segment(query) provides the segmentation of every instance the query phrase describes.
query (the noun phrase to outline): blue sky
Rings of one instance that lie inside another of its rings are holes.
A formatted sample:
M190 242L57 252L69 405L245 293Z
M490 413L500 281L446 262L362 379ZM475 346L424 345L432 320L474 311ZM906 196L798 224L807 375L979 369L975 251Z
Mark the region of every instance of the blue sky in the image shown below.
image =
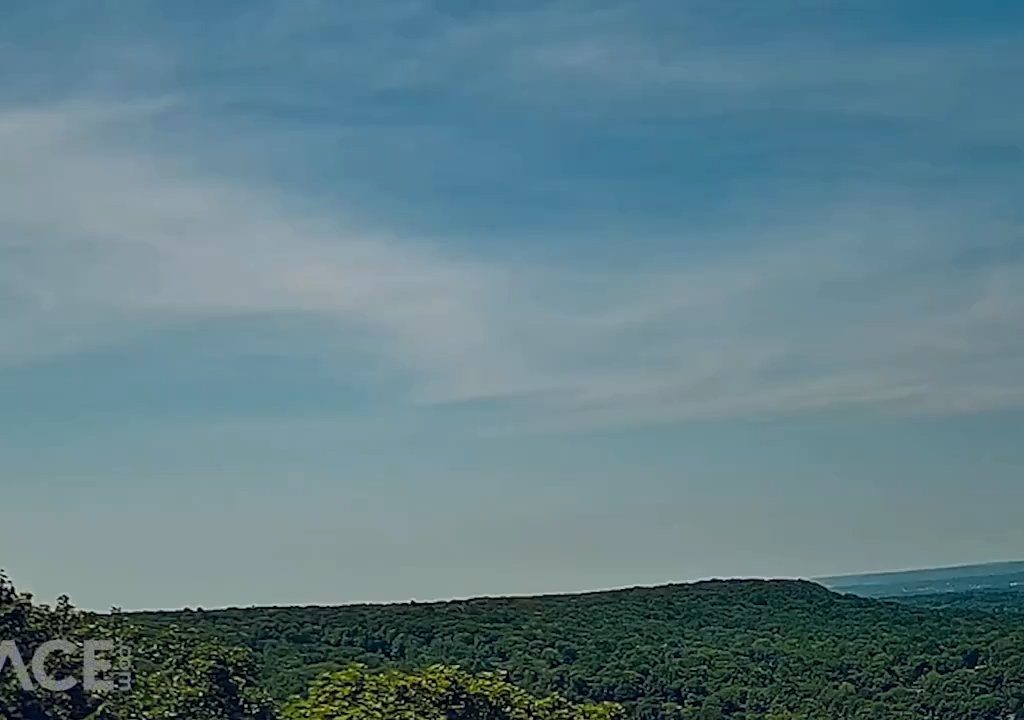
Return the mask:
M158 607L421 599L486 594L567 591L728 575L799 576L1020 557L1024 493L1024 237L1024 95L1024 7L1020 3L852 0L568 2L120 2L7 2L0 47L0 566L45 598L67 591L84 607Z

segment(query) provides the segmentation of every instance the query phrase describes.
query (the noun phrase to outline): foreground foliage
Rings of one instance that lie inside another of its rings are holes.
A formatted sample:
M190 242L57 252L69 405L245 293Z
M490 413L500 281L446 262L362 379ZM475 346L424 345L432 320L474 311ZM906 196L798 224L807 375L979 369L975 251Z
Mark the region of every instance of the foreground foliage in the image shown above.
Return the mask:
M131 649L133 657L131 690L89 694L80 684L67 693L21 688L17 675L10 666L0 676L0 720L277 720L280 716L256 682L257 669L250 651L212 642L198 631L172 625L145 633L124 622L120 613L104 618L76 611L65 596L53 607L33 602L31 595L20 593L0 572L0 638L13 641L28 663L37 648L46 640L65 639L80 644L87 639L108 639ZM578 705L556 696L537 698L494 675L475 676L453 668L434 667L415 675L396 672L373 673L354 665L342 672L323 675L303 697L291 700L283 709L283 720L621 720L622 710L610 704ZM61 664L48 668L55 677L80 676L80 658L56 654L52 657Z
M131 690L87 693L80 682L68 692L50 692L38 687L27 691L9 666L0 676L0 720L272 720L274 708L257 683L257 669L251 651L225 647L193 632L170 627L144 634L123 623L118 615L103 618L75 610L64 596L52 607L34 602L30 594L20 593L0 572L0 638L14 642L27 665L38 646L47 640L64 639L80 644L87 639L109 639L117 645L130 648L132 655ZM50 657L57 663L49 668L54 677L81 677L81 658L57 653Z
M61 597L54 607L34 604L30 595L19 593L4 574L0 571L0 640L14 641L26 664L30 664L32 653L44 642L58 638L65 638L74 642L100 635L101 631L73 609L67 597ZM25 690L9 664L0 675L0 720L75 720L91 715L99 706L99 699L88 696L80 686L65 693L53 694ZM47 669L56 677L80 674L81 664L63 655L53 654Z
M249 646L262 660L264 684L279 699L301 692L316 675L358 662L372 668L422 669L436 664L457 665L471 672L504 671L511 682L538 696L556 692L575 702L619 702L633 718L665 720L735 718L926 718L996 720L1024 717L1024 625L1008 615L915 607L837 595L811 583L786 581L727 581L567 596L481 599L461 602L376 606L257 608L132 616L151 630L175 623L207 633L228 644Z
M558 696L537 698L494 675L471 675L453 668L434 666L418 674L408 674L393 670L381 673L368 672L363 666L354 666L340 672L324 675L314 683L308 694L287 704L283 711L283 720L617 720L622 717L621 710L613 705L575 705Z

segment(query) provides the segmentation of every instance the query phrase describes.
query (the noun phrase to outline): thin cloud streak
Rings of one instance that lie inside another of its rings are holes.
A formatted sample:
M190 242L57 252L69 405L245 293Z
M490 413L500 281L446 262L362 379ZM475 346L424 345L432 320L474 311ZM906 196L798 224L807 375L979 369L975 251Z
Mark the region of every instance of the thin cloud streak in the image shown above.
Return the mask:
M667 268L626 270L589 276L569 268L515 268L449 253L416 239L393 238L383 230L353 231L336 208L320 208L316 216L277 190L203 172L189 156L176 157L119 140L120 131L160 110L141 104L99 106L79 103L0 112L0 186L0 360L7 366L134 340L136 333L170 321L296 313L323 320L325 345L340 358L357 345L410 378L409 402L505 401L513 419L564 428L791 413L854 404L942 414L1024 407L1024 343L1016 326L1024 313L1024 267L1020 256L962 267L956 260L966 238L1010 232L1009 243L1020 230L986 220L984 206L938 209L931 199L908 195L888 208L850 197L813 215L793 207L790 226L763 233L756 250Z

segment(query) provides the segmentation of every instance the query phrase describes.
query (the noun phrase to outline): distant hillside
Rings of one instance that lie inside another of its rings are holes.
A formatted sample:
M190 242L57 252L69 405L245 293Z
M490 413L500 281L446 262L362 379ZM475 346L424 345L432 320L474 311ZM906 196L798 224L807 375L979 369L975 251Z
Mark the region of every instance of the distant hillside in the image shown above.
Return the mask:
M962 610L1009 614L1024 615L1024 592L1020 591L977 590L966 592L952 592L922 595L906 595L895 599L904 604L919 607L947 610Z
M817 578L818 582L835 591L877 598L982 591L1024 591L1024 562L1018 561L915 570Z
M575 701L618 701L635 717L643 720L849 718L970 718L993 720L1024 716L1024 627L1009 616L960 610L936 610L833 593L814 583L797 581L714 581L586 594L523 598L486 598L448 603L236 609L131 615L135 622L151 630L175 623L230 643L251 647L262 660L263 684L280 699L302 690L314 675L355 661L374 667L422 668L435 663L458 665L470 671L501 670L514 682L535 693L559 692Z

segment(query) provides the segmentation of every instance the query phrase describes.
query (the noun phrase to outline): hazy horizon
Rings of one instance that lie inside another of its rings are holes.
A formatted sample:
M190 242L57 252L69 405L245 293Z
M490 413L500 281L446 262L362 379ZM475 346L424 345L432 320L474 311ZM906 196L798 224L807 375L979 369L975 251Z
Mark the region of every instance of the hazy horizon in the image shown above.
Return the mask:
M343 599L316 601L266 603L238 602L215 605L190 604L170 606L128 607L116 604L105 607L81 607L84 611L107 612L112 606L126 612L170 612L188 609L210 611L254 607L340 606L366 604L379 605L410 603L425 604L498 597L519 597L523 598L598 593L639 588L652 588L674 585L685 585L710 581L773 580L805 581L819 583L829 581L908 574L931 571L950 570L1007 565L1024 565L1024 561L1006 560L996 560L963 564L851 572L829 575L712 575L698 577L593 588L577 588L566 590L553 589L532 592L480 593L453 596L384 598L372 599ZM53 603L57 597L40 597L30 588L17 583L17 578L13 578L20 592L30 592L38 602ZM829 588L838 593L846 592L841 588ZM65 591L60 594L69 594L74 603L74 595Z

